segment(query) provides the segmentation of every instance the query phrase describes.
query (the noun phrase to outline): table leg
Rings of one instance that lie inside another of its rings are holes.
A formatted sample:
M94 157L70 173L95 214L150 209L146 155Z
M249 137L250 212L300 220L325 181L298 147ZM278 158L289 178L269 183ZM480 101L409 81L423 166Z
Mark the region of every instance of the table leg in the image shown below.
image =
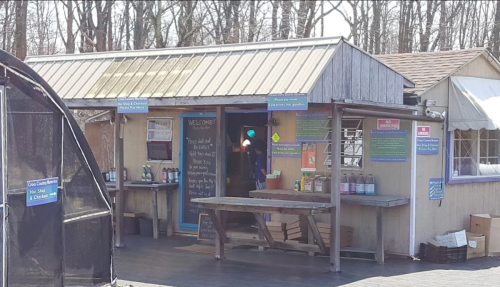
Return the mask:
M264 240L264 235L262 231L262 229L261 229L259 224L257 224L258 230L258 237L260 240ZM264 251L265 249L265 247L263 246L259 246L258 249L260 251Z
M224 245L225 243L229 243L229 239L226 234L221 219L221 211L216 211L209 209L207 212L212 220L212 222L217 232L216 243L215 241L216 247L216 251L215 258L218 259L223 259L225 258L224 253Z
M309 227L309 228L312 232L313 238L316 239L317 245L318 245L320 249L322 254L326 254L327 252L326 246L322 238L313 216L308 214L307 219Z
M154 239L158 239L159 235L158 228L159 228L158 219L158 214L157 195L157 191L156 188L153 192L153 231L153 235Z
M314 240L314 236L312 230L310 226L308 226L308 243L309 245L313 245L315 244ZM308 252L309 257L310 256L314 256L316 254L313 252Z
M383 218L383 211L382 207L376 207L376 211L377 215L376 214L377 220L377 247L376 260L378 264L384 264L384 245L383 226L382 222Z
M173 235L172 212L172 194L168 192L166 192L167 202L167 236L171 236Z
M263 214L259 213L254 213L254 216L258 224L259 228L269 244L270 247L274 249L275 245L274 239L271 234L265 222Z

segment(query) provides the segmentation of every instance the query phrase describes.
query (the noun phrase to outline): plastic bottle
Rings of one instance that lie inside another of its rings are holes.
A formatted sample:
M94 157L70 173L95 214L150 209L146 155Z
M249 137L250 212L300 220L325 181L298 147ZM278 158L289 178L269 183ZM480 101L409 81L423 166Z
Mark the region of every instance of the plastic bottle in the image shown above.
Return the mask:
M365 182L365 194L368 195L374 195L376 194L375 189L375 181L373 176L371 175L373 174L369 174Z
M164 168L162 170L162 182L165 183L167 182L168 174L167 170L168 169Z
M111 182L115 182L116 180L115 175L116 173L114 169L115 168L111 168L110 173L110 180Z
M303 191L305 190L305 173L302 173L301 184L300 182L301 186L300 184L300 190Z
M354 174L355 173L351 173L351 175L350 175L348 180L349 182L349 193L352 194L356 194L356 178Z
M176 168L174 170L174 182L177 183L179 182L179 170L180 169Z
M147 177L147 173L146 166L144 165L142 165L142 173L141 177L142 181L146 181Z
M349 194L349 181L346 174L344 174L341 178L340 189L340 193L343 194Z
M356 182L356 194L360 195L365 194L365 189L364 191L365 186L365 182L362 174L361 174L357 177Z
M169 169L171 168L167 169L168 175L168 182L170 183L174 183L175 181L174 169Z
M150 165L147 165L147 170L146 177L147 181L153 181L153 176L152 172L151 167Z
M123 168L123 181L127 181L127 172L126 168Z

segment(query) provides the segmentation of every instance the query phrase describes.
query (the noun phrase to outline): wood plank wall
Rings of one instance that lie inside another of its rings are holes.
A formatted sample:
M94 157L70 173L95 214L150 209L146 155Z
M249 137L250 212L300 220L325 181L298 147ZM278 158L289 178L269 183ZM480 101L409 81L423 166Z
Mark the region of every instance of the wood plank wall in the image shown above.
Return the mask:
M331 60L314 86L309 93L309 101L312 103L331 103L332 100L345 99L350 99L358 101L362 101L397 104L403 104L403 77L375 59L348 44L340 43Z
M375 176L377 183L377 190L378 194L410 197L410 172L411 148L408 143L408 157L406 163L372 163L369 159L370 130L376 129L376 118L365 118L364 125L364 170L342 170L342 174L350 175L353 171L357 176L362 172L365 176L371 173ZM343 205L341 212L341 221L343 225L352 226L354 230L354 245L360 248L375 249L376 235L375 209L370 207ZM387 209L384 214L384 231L386 251L401 254L408 254L409 246L409 232L410 208L406 206ZM294 181L301 178L300 159L290 158L272 158L272 169L282 170L283 188L293 189ZM290 111L286 112L273 112L273 117L277 118L280 125L273 128L273 133L277 132L280 136L282 142L295 142L296 112ZM323 151L327 144L317 143L317 165L319 174L329 173L329 168L323 165L325 158ZM408 135L411 139L411 121L401 121L401 129L408 129ZM274 215L272 220L279 221L291 221L294 217ZM329 216L318 216L318 222L329 222ZM311 111L320 111L325 109L317 108L312 108Z

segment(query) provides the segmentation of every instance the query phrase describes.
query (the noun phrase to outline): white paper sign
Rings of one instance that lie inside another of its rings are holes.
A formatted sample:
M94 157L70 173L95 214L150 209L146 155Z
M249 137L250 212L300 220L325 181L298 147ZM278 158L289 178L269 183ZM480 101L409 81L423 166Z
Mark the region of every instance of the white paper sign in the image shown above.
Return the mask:
M469 241L469 246L472 248L477 248L477 241L471 241L473 240Z

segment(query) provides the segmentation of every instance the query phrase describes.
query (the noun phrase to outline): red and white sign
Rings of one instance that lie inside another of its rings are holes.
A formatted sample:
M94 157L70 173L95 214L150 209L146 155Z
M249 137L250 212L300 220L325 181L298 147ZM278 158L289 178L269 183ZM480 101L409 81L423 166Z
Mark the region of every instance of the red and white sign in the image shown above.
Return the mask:
M400 120L398 119L377 119L377 129L380 130L399 130L400 128Z
M430 126L417 126L417 137L430 137Z

